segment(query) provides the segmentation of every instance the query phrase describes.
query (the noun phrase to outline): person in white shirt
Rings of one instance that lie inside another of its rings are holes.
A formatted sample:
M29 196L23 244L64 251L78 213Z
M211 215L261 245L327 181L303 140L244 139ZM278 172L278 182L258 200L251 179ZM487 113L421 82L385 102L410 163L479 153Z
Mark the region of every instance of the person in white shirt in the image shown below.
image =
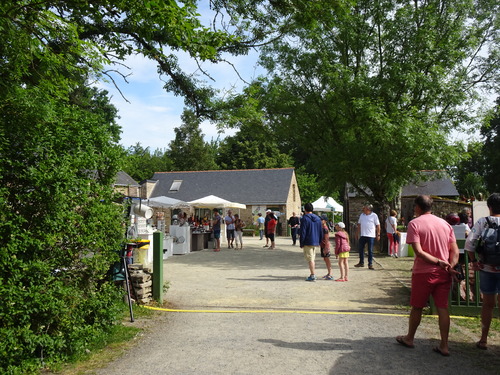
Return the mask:
M363 208L363 212L360 216L358 221L357 234L359 241L359 263L354 266L357 267L364 267L364 249L365 245L368 245L368 265L369 269L373 270L373 248L375 240L380 240L380 222L377 214L373 213L373 206L367 203Z
M228 249L230 248L234 248L235 232L235 218L232 213L232 210L228 210L227 216L223 219L226 225L226 232L228 244Z

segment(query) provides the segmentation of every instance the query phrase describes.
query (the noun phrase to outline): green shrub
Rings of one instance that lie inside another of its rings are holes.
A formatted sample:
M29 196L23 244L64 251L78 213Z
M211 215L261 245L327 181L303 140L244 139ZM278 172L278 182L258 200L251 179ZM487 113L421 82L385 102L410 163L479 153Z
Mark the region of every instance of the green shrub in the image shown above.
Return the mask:
M78 101L57 98L36 88L17 88L0 95L0 210L0 374L34 373L43 365L64 361L83 352L90 342L108 331L117 319L122 308L121 291L114 286L107 275L110 265L115 261L123 239L123 206L114 203L113 181L118 171L121 154L120 147L116 142L118 129L114 123L113 108L108 108L102 93L85 88L75 89L71 95L78 95Z

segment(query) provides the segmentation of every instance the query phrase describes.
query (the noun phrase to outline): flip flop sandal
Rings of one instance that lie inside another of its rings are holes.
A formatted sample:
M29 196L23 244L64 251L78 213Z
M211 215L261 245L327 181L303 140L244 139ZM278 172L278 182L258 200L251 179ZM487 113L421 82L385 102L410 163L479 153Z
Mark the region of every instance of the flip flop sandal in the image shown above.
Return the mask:
M436 347L433 348L433 351L445 357L449 357L451 355L448 353L446 353L440 350L440 348L436 346Z
M486 342L482 341L478 341L476 344L476 346L477 348L482 350L486 350L488 349L487 344Z
M403 336L398 336L397 338L396 336L396 341L403 346L407 348L412 348L413 350L414 346L413 344L409 344L405 342Z

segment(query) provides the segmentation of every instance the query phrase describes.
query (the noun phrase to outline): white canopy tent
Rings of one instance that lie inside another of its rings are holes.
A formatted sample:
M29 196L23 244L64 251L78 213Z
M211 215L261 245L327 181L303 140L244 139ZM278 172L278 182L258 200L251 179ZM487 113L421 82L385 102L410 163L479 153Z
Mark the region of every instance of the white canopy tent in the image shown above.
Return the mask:
M141 203L151 207L162 208L180 209L185 208L189 208L190 204L186 202L177 199L164 196L161 196L148 199L143 199Z
M328 212L343 213L343 206L341 205L332 198L330 197L323 196L311 204L314 206L314 211Z
M246 209L246 205L244 204L229 201L214 195L211 195L195 200L187 202L190 205L196 208L207 208L211 209L216 208L231 208Z

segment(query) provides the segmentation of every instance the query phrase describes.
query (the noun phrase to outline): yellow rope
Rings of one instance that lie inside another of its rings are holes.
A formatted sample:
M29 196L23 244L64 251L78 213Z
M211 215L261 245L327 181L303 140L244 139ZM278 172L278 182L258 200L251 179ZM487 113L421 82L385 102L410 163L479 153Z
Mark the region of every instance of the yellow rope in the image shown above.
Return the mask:
M260 314L264 313L269 314L279 313L286 314L310 314L333 315L364 315L379 316L402 317L409 317L409 314L386 313L366 312L342 312L320 311L292 310L197 310L175 309L162 308L150 306L144 306L145 308L158 311L169 312L196 313L256 313ZM451 316L451 318L456 319L475 319L471 317L460 316ZM438 317L434 315L427 315L426 316L434 317Z

